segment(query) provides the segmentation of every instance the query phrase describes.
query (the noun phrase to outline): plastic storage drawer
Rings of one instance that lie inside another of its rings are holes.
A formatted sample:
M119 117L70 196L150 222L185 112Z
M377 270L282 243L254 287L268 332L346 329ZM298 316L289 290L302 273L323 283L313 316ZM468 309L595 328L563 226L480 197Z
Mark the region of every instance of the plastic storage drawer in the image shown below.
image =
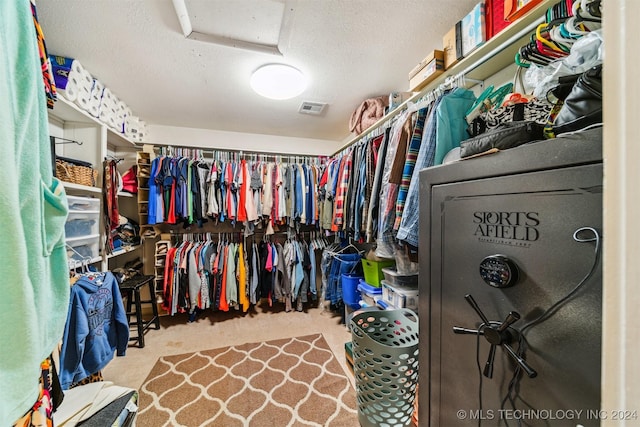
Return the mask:
M100 236L98 235L85 236L87 237L66 239L67 250L67 254L69 261L79 261L90 260L99 257L99 246Z
M382 290L380 287L376 287L372 286L363 280L360 280L358 287L362 301L368 306L372 307L376 306L376 300L382 296Z
M382 283L382 300L395 308L407 308L418 311L418 289L411 289L399 287L390 284L383 280Z
M95 235L99 233L99 212L90 212L70 211L65 226L65 234L67 238L84 237L84 236Z
M414 274L406 275L399 274L395 268L383 268L382 271L384 275L384 281L394 286L398 286L408 288L412 288L414 289L418 287L418 273Z
M99 198L94 198L74 196L67 196L68 206L70 212L91 212L100 213L100 203L101 203Z

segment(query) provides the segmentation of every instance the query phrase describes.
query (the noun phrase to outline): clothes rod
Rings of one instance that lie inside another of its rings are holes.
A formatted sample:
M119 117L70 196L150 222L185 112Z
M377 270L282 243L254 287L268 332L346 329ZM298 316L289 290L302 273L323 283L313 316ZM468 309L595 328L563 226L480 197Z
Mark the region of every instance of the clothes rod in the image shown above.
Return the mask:
M169 149L173 151L180 150L178 149L197 151L204 153L211 154L218 152L236 153L240 155L256 155L267 156L296 157L317 158L319 159L328 158L328 156L323 154L310 154L294 153L274 152L255 150L234 149L220 148L184 146L162 145L154 145L154 150L158 149Z
M531 21L520 30L516 32L487 52L481 54L479 58L467 65L464 64L465 60L473 58L473 52L469 58L464 58L461 63L455 65L450 71L455 71L456 68L463 68L463 71L451 75L464 75L466 80L476 83L480 80L468 78L467 75L475 70L495 56L528 35L541 23L545 21L543 13L535 19L534 16L542 11L546 10L551 2L544 2L532 10L528 16ZM435 89L446 80L449 76L441 75L432 82L418 92L414 93L409 99L402 103L392 111L381 118L358 135L350 140L329 156L331 157L335 156L356 143L374 130L406 109L409 103L414 103L419 99ZM508 31L509 27L505 30Z
M56 145L65 144L72 144L83 145L83 142L82 142L75 140L60 137L54 136L49 137L53 140ZM55 142L56 141L61 141L59 142Z

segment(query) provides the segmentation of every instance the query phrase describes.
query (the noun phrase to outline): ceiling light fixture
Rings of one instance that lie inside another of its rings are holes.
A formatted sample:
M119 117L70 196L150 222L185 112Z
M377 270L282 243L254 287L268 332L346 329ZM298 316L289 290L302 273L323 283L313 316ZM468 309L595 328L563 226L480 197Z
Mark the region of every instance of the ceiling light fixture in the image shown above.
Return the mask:
M254 91L262 96L272 99L279 100L283 100L293 98L299 95L306 89L307 83L307 79L301 71L288 65L282 64L267 64L257 69L251 76L250 84Z

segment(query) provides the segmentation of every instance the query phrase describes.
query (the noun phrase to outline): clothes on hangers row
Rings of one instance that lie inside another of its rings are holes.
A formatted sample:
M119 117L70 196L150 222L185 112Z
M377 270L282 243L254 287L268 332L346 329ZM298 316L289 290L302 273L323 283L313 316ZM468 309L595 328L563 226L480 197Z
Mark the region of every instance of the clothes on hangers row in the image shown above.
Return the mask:
M378 135L360 141L341 156L332 159L328 162L325 179L320 180L320 193L326 212L332 211L330 224L323 220L320 226L354 237L357 241L377 242L377 256L392 259L395 240L404 241L417 248L419 231L418 172L424 168L441 164L446 154L467 138L464 114L476 99L474 93L461 87L449 90L438 91L437 96L427 97L428 100L411 105L396 116L394 121Z
M160 156L153 160L149 180L149 199L148 220L149 224L169 223L201 224L209 219L245 223L251 232L257 220L266 219L268 234L272 234L274 225L316 224L321 213L317 201L317 183L323 167L313 164L289 164L257 161L217 160L212 161L197 160L176 156Z
M315 246L298 239L287 239L284 243L264 241L249 243L206 239L202 241L183 240L178 246L169 248L166 255L163 289L163 308L171 315L188 312L192 322L199 312L209 309L227 311L234 309L247 312L251 304L256 304L261 300L267 301L270 306L275 302L284 302L286 311L292 310L292 304L296 303L296 310L301 311L304 303L317 298L317 292L315 276Z

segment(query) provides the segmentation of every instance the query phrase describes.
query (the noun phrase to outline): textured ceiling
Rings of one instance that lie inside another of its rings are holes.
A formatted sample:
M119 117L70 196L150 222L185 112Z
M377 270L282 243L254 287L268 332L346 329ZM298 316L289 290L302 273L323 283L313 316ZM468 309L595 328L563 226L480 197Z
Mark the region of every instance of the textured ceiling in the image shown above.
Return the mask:
M172 1L166 0L58 0L37 2L38 13L50 54L73 57L131 107L134 113L151 124L341 141L349 137L348 122L353 111L365 98L408 89L408 73L430 50L442 48L442 35L473 7L477 0L185 0L194 32L219 32L224 36L277 45L283 56L277 56L184 38ZM291 100L275 101L262 98L250 90L249 79L252 72L265 63L282 62L297 67L309 76L311 83L303 94ZM322 116L313 116L297 113L302 100L329 103Z

